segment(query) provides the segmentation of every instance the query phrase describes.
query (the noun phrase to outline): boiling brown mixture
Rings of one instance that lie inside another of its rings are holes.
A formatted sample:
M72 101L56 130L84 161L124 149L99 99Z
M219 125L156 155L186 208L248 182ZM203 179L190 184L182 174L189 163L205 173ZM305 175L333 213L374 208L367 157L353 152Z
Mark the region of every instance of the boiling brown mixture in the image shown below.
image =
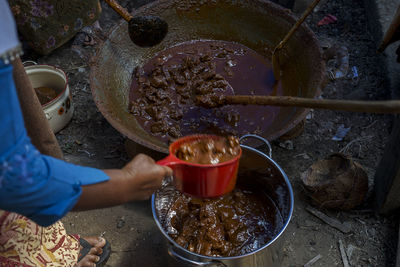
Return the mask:
M237 187L234 191L222 197L215 199L197 199L181 194L176 195L169 210L163 225L167 232L179 245L188 250L195 253L208 256L220 256L225 257L242 255L253 251L263 246L274 237L283 226L283 222L272 200L264 193L259 189L249 189Z
M230 135L229 137L223 137L216 139L201 139L190 142L184 143L180 146L176 152L176 156L180 159L191 163L204 164L217 164L223 162L228 161L236 157L240 153L240 148L239 139Z
M208 133L220 135L242 135L248 133L260 134L268 129L280 107L245 106L227 106L209 109L196 104L196 96L210 94L219 95L223 94L228 95L239 94L282 95L282 90L280 85L273 90L274 80L271 62L256 52L240 44L222 41L201 40L188 42L166 49L147 62L142 68L138 68L134 71L130 96L130 110L145 130L165 141L194 133Z
M37 96L41 104L42 105L43 105L49 102L55 98L57 97L57 92L53 88L47 87L36 87L35 90Z

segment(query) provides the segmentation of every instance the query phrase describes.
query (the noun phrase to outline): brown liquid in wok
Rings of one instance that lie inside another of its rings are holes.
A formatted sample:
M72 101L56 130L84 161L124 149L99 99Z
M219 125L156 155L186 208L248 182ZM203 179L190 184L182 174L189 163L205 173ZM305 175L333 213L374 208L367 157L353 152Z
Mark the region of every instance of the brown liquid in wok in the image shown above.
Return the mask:
M223 41L202 40L183 43L162 51L146 63L142 68L134 70L130 94L130 110L145 130L165 141L194 133L207 133L221 135L242 135L248 133L262 134L269 127L280 108L269 106L227 106L211 109L198 106L195 102L196 95L213 94L222 94L226 95L241 94L270 95L282 95L282 90L280 85L273 90L274 78L270 61L254 51L240 44Z
M228 161L236 157L240 152L240 148L239 139L232 136L227 137L223 137L216 139L209 138L201 139L184 143L180 145L175 154L177 158L191 163L204 164L216 164Z
M166 231L179 245L188 250L195 253L207 256L224 257L236 256L246 254L256 250L262 247L276 235L283 225L282 219L274 204L269 197L258 188L249 188L237 187L234 191L222 197L215 199L197 199L181 194L176 194L169 209L163 224L163 227Z

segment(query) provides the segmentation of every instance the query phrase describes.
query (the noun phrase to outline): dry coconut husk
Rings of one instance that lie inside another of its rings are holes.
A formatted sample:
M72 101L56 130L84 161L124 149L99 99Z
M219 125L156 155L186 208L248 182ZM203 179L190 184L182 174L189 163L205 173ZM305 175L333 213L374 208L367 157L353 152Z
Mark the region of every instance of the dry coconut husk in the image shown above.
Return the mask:
M368 176L360 164L354 161L348 156L339 153L335 153L322 160L315 162L307 171L303 173L301 178L307 194L313 204L319 207L341 210L350 210L359 205L363 202L368 191Z

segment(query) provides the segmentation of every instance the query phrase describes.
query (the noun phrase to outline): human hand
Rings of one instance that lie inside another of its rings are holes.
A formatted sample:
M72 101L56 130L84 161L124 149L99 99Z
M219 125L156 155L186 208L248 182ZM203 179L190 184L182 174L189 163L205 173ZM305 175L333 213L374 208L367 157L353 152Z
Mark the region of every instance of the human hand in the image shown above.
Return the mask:
M173 171L169 167L156 164L154 160L150 157L146 155L142 154L138 154L126 165L122 169L125 178L128 186L128 194L132 194L133 200L144 200L149 198L161 185L164 178L172 175Z
M160 187L164 178L172 175L172 170L168 167L159 165L150 157L140 153L121 169L107 169L103 170L110 178L107 182L100 183L82 186L82 194L74 208L74 210L87 210L97 208L103 208L139 200L146 200Z

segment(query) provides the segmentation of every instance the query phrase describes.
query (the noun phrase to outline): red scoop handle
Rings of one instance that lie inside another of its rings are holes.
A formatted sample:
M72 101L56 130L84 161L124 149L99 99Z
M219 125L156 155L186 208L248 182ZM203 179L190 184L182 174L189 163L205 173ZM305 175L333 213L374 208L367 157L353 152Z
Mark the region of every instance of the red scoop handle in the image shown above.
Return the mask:
M178 159L174 156L170 154L168 156L156 162L159 165L171 167L175 165L183 163Z

